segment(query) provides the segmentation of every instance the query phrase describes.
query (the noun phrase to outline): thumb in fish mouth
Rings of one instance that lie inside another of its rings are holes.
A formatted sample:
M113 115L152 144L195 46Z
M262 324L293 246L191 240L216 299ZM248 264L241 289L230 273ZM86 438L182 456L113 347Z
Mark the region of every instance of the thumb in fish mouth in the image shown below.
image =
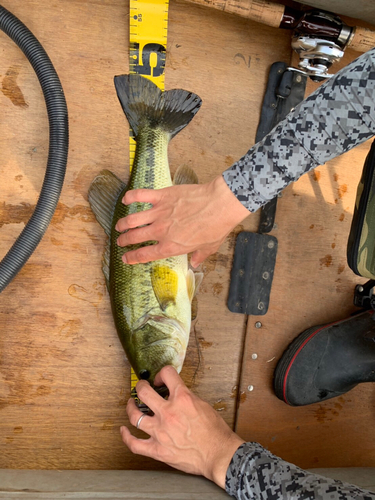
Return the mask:
M135 399L136 405L139 410L143 413L147 415L152 416L154 415L154 412L144 403L139 399L137 394L136 389L132 389L131 397ZM168 399L169 394L169 390L166 385L161 385L163 386L152 386L156 393L162 397L164 399Z

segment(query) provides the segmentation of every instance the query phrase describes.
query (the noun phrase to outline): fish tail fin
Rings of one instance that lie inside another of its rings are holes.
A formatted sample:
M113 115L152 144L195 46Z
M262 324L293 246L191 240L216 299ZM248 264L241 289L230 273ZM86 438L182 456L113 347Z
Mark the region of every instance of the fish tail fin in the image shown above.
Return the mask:
M135 74L115 76L114 81L117 94L125 114L136 137L143 126L160 127L173 137L185 127L192 119L199 109L202 103L201 99L196 94L180 89L175 89L163 92L152 82L146 78Z

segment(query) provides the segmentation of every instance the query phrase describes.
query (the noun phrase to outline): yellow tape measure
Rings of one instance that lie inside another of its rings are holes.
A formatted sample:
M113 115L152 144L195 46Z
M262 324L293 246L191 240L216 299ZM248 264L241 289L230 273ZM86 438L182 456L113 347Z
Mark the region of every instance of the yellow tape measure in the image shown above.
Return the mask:
M168 20L168 10L169 4L168 0L130 0L130 38L129 42L130 74L139 74L150 79L154 83L162 90L164 90L164 76L167 40ZM135 141L130 133L130 166L133 162L135 153Z
M150 79L154 83L162 90L164 90L164 76L167 41L168 19L168 10L169 4L168 0L130 0L130 29L129 52L130 74L139 74ZM136 144L131 130L130 133L130 169L134 160ZM138 379L132 368L131 373L131 392L134 397L135 394L135 387Z

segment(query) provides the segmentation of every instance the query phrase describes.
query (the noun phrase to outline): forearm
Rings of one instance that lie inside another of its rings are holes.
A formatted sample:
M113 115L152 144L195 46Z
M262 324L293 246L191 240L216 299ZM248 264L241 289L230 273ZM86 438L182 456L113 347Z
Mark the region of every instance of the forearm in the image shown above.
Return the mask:
M237 499L252 499L256 500L277 499L289 500L296 499L322 500L326 499L335 500L375 500L375 494L352 485L307 472L273 455L257 443L243 443L238 449L232 459L226 475L226 492Z
M301 103L262 140L253 147L237 162L222 174L229 188L248 210L255 211L276 196L279 192L306 172L349 150L373 136L375 132L375 48L364 54L340 71Z

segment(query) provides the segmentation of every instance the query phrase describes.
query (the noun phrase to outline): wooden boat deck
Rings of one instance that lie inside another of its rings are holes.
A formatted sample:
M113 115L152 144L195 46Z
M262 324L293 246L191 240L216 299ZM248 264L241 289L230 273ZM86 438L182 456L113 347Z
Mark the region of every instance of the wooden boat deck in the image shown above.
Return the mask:
M56 213L42 242L18 276L0 296L0 469L166 469L163 465L131 454L120 441L119 426L127 422L125 406L130 390L130 369L114 328L100 264L105 238L89 207L86 195L91 181L100 170L107 167L126 181L128 174L128 126L114 91L113 76L128 72L128 3L121 0L51 1L43 4L38 0L3 0L2 4L20 18L40 40L56 67L66 94L70 118L70 152L65 184ZM277 210L277 228L271 233L278 237L279 247L269 312L263 317L247 317L231 313L226 307L230 272L236 235L240 230L257 230L258 214L251 216L231 234L218 252L203 264L204 279L198 298L198 316L194 323L187 356L182 375L189 388L210 403L245 440L257 440L273 452L302 467L375 466L374 384L363 384L340 398L303 408L292 408L277 400L272 390L273 369L286 346L299 333L310 326L343 318L355 309L352 303L354 285L361 282L346 265L346 246L358 183L369 142L306 175L284 191ZM165 88L185 87L203 97L203 107L188 127L171 142L169 153L172 172L183 161L195 169L201 182L207 182L243 155L253 145L269 68L274 61L291 61L290 33L176 0L170 6ZM48 151L48 124L43 97L35 74L20 50L1 32L1 150L0 255L1 259L29 219L41 188ZM341 66L359 55L348 49ZM255 329L255 321L261 321L263 327ZM309 83L307 94L317 86Z

